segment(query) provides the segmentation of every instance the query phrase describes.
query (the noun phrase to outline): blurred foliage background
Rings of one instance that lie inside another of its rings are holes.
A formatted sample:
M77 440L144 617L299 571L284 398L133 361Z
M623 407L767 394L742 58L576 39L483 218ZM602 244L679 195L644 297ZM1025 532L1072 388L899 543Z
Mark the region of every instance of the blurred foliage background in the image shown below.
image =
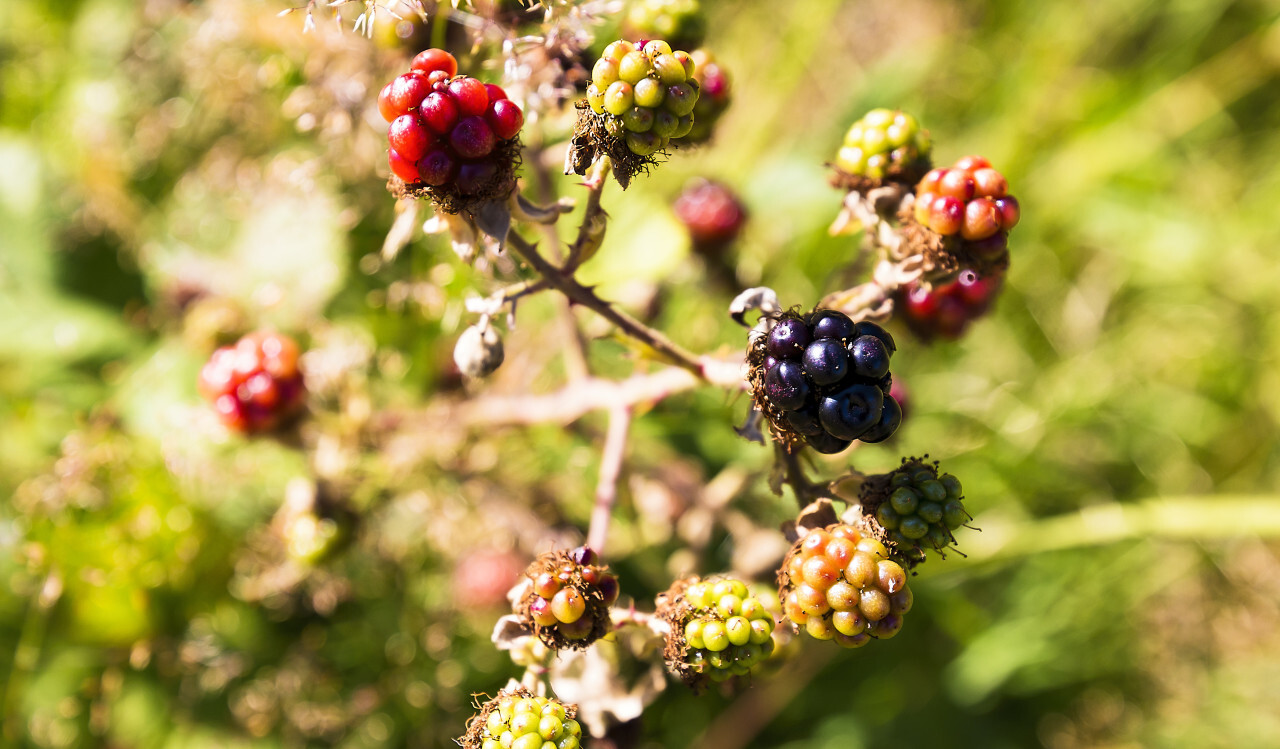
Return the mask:
M494 692L518 671L488 640L507 586L538 551L580 542L589 516L605 421L601 416L524 428L486 427L454 417L469 399L554 389L564 383L562 303L547 294L521 303L504 367L486 383L460 383L449 359L469 295L498 288L491 272L461 264L441 237L419 237L391 263L378 256L393 215L375 94L416 52L381 25L371 40L324 22L309 34L282 3L255 0L22 0L0 4L0 485L13 498L0 509L0 739L6 747L448 746L463 730L473 692ZM997 310L957 343L917 344L901 328L894 372L910 389L911 416L895 441L819 462L819 473L888 470L903 456L927 452L962 479L980 532L960 537L969 556L923 567L903 634L855 652L809 641L750 689L694 697L675 683L645 712L641 747L1084 746L1280 746L1280 316L1275 315L1280 237L1280 10L1264 0L943 3L710 2L708 45L734 77L735 99L711 147L677 156L627 191L605 191L613 230L582 276L692 350L732 354L746 339L723 311L736 290L695 254L668 205L688 177L715 176L743 194L751 221L730 257L739 285L769 284L787 304L807 304L857 278L857 242L825 233L841 201L824 173L847 125L874 105L906 108L932 131L939 164L979 151L1005 172L1024 208ZM734 435L748 403L706 387L667 399L635 421L608 556L641 608L677 574L733 569L771 579L759 558L796 505L767 489L771 452ZM305 342L313 411L297 443L226 435L195 395L195 375L215 344L258 325L276 326ZM613 378L647 366L584 311L592 371ZM286 498L299 496L341 529L334 548L308 551ZM500 69L461 52L463 70L497 82ZM565 137L564 117L538 122L551 140Z

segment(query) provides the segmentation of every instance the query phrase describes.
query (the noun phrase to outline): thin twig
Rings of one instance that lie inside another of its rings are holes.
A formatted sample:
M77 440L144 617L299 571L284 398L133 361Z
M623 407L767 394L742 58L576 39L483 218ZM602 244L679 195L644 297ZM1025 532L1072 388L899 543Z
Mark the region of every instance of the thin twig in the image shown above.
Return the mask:
M611 168L611 162L607 157L601 159L594 164L584 184L588 189L588 198L576 239L570 247L568 257L564 267L567 273L573 273L582 262L590 258L588 250L592 244L599 242L603 234L606 215L601 208L601 200L605 183Z
M627 335L647 345L673 363L704 379L708 378L701 359L669 339L664 335L628 315L602 299L591 290L544 258L532 244L513 231L508 237L507 244L542 276L574 302L591 309L615 324Z
M613 409L610 414L609 423L602 455L595 500L587 537L587 545L599 554L603 554L610 520L617 495L617 486L626 450L627 440L632 414L630 408L623 407Z
M707 380L700 379L683 368L669 367L648 373L637 374L620 381L590 377L570 384L558 391L544 395L489 396L471 400L463 406L459 421L470 426L501 425L527 425L545 423L568 424L593 411L632 407L656 402L677 393L692 389L709 381L713 384L741 389L747 387L741 376L741 364L733 361L706 359L702 364L709 376Z
M791 488L800 507L804 508L814 501L821 498L840 499L831 492L828 484L811 482L807 477L799 458L799 451L792 452L779 443L775 443L775 452L783 471L782 482Z

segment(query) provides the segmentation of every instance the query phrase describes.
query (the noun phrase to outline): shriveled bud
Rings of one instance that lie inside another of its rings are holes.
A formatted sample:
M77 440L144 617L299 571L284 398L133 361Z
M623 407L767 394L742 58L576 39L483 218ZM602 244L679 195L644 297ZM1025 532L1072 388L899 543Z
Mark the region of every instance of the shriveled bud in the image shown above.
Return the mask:
M460 372L471 378L483 378L494 372L503 363L505 354L502 339L495 328L486 320L467 328L458 339L454 351L454 360Z

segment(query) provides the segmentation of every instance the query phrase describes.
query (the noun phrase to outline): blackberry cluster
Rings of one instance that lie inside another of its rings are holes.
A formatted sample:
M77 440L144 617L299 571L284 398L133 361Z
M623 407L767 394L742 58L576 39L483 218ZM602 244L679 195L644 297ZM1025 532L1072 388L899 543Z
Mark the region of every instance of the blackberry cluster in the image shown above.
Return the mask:
M467 749L575 749L580 746L582 730L576 719L576 706L564 704L555 699L537 696L524 688L511 692L504 692L482 705L479 713L469 721L467 734L457 742Z
M855 438L872 444L890 438L901 422L901 407L891 395L890 357L897 347L889 333L873 322L855 322L839 311L818 309L804 316L788 313L781 315L768 335L754 339L749 357L754 398L776 431L786 442L804 441L819 452L830 454L845 450Z
M928 168L931 143L928 131L922 130L914 117L905 112L879 108L872 110L851 126L837 155L836 166L845 173L873 180L897 179L909 183L914 182Z
M710 139L715 124L727 109L731 101L730 80L722 66L717 63L711 53L705 49L698 49L691 53L695 67L693 77L699 88L699 96L693 111L693 126L689 133L679 140L690 144L703 143Z
M834 640L846 648L859 648L873 638L892 638L901 629L903 616L912 607L913 597L907 583L907 573L901 565L891 560L885 545L848 524L837 524L824 529L812 530L792 547L780 572L780 596L786 618L818 640Z
M568 552L549 552L539 557L524 573L533 584L518 605L518 613L544 644L553 649L571 648L578 649L586 647L609 631L609 608L617 599L619 592L618 580L603 566L595 566L596 553L587 547L579 547Z
M699 0L640 0L632 4L625 20L625 25L628 35L641 39L665 38L678 47L692 49L701 45L707 33L707 21Z
M303 377L298 367L299 347L291 338L274 332L256 332L241 338L235 345L218 348L200 371L197 390L212 404L221 422L230 429L244 433L257 433L273 429L299 410L303 403L305 392Z
M639 157L647 157L667 147L672 139L688 135L693 125L693 111L699 97L698 85L693 78L695 67L692 57L684 51L673 51L667 42L655 39L638 48L630 42L621 40L609 44L593 67L591 83L587 86L587 101L593 112L604 117L605 128L612 137L623 139L628 150Z
M747 217L745 207L733 192L721 183L697 177L688 183L673 205L675 214L688 230L696 251L705 254L716 254L739 236Z
M899 289L897 305L901 318L910 330L926 342L933 339L956 340L962 335L970 323L988 312L1002 285L1002 276L980 277L976 272L966 269L952 282L927 288L914 281Z
M671 627L666 653L670 666L691 686L697 687L709 680L720 682L735 676L744 676L774 652L773 631L776 623L762 601L751 594L743 581L731 578L702 581L694 578L678 581L659 601L658 613Z
M868 481L862 486L860 499L864 514L873 515L885 532L885 539L893 552L892 556L911 567L925 560L926 548L940 553L956 542L952 532L972 519L963 504L963 487L953 474L939 474L937 464L928 464L919 459L904 459L902 467L883 477Z
M457 62L449 52L431 48L415 56L410 70L382 88L378 101L380 114L390 123L388 134L390 168L410 193L421 191L431 195L442 209L454 214L470 200L505 197L515 187L514 172L519 153L518 135L525 119L522 111L499 86L457 74Z
M964 248L979 267L986 268L1001 268L1007 266L1007 234L1020 220L1020 208L1017 199L1008 194L1008 181L983 157L969 156L961 159L951 168L930 170L917 185L913 213L915 221L943 237L958 237L964 241Z

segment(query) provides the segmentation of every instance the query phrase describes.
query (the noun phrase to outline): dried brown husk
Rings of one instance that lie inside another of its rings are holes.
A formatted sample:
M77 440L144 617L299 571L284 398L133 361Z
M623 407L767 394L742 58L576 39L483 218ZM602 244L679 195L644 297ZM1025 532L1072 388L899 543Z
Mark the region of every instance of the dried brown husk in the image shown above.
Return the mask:
M613 135L608 131L607 122L614 117L607 114L596 113L584 99L575 103L578 113L566 169L580 175L586 175L592 164L601 157L608 157L612 163L614 177L625 191L636 174L647 171L659 163L658 156L668 156L664 148L648 156L640 156L629 149L624 138Z

